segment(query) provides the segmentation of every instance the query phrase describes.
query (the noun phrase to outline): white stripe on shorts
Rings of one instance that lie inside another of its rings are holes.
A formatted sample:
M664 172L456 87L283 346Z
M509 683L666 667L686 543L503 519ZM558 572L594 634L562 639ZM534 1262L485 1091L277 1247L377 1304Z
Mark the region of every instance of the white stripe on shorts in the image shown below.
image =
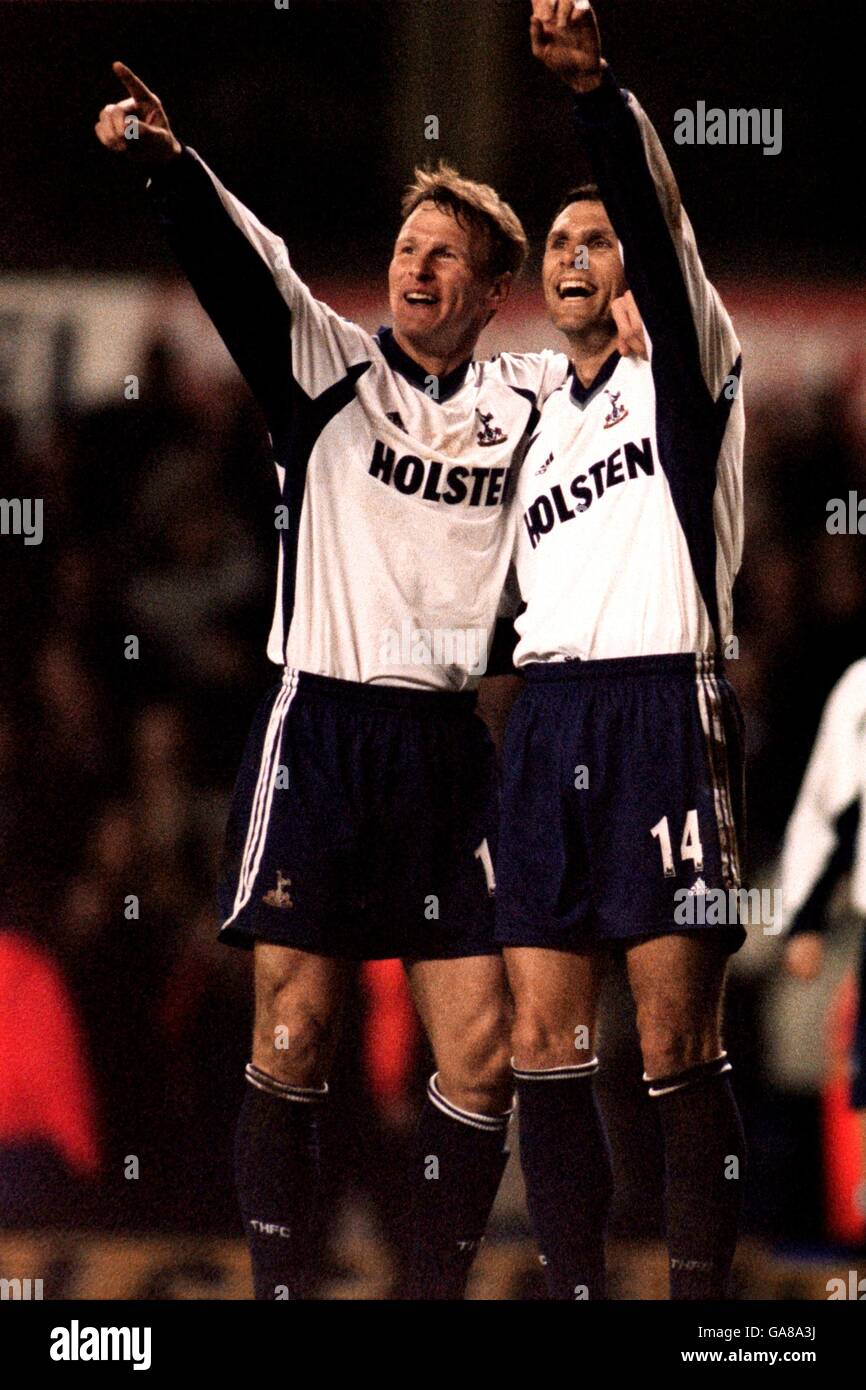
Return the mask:
M731 804L727 751L722 714L722 703L711 658L697 654L697 691L701 720L705 737L720 849L722 878L726 887L740 887L740 871L736 831Z
M284 723L290 706L298 687L298 672L290 668L286 668L281 689L276 697L268 722L240 870L232 915L223 923L223 927L230 925L249 901L261 862L273 798L276 771L275 762L279 755Z

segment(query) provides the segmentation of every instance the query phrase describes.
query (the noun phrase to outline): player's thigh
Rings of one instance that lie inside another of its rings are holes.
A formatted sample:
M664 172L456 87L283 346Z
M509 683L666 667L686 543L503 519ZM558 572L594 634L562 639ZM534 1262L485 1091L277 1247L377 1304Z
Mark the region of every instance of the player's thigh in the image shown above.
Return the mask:
M454 1103L483 1113L506 1109L511 1095L510 1048L511 1003L502 955L494 953L446 959L409 960L405 965L414 1001L435 1057L441 1090Z
M254 949L255 1014L253 1046L253 1064L291 1085L315 1085L325 1081L335 1051L351 966L347 961L323 956L297 948L257 942Z
M531 947L513 947L504 951L515 1014L513 1044L515 1063L518 1067L533 1068L573 1065L589 1060L594 1054L595 1034L599 995L605 972L606 956L600 949L578 952Z
M729 957L723 933L697 931L693 933L674 933L645 938L629 946L626 953L628 977L636 1008L637 1022L646 1071L651 1076L669 1075L717 1057L721 1050L721 1022L725 982Z

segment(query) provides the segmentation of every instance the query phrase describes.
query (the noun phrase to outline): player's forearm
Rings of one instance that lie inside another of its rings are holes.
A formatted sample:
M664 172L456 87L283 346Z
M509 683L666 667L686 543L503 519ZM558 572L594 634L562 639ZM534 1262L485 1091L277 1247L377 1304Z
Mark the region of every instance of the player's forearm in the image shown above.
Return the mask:
M574 114L582 146L587 153L600 196L623 247L627 280L652 335L652 315L677 307L688 312L687 296L676 245L680 232L680 202L675 180L657 135L641 108L630 105L609 68L605 68L597 86L591 91L573 94Z
M147 190L175 257L238 366L271 421L285 397L286 376L290 369L291 313L275 279L286 251L280 239L265 229L243 205L229 193L190 147L183 146L180 155L151 173Z

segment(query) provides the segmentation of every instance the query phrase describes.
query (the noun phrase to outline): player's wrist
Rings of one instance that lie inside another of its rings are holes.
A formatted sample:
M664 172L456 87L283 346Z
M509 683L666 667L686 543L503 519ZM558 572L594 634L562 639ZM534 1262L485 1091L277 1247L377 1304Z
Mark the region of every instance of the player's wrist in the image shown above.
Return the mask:
M577 95L585 95L598 89L603 84L605 69L607 65L604 59L600 59L597 67L590 70L577 73L570 78L568 84Z
M183 145L172 134L170 143L162 144L151 155L149 161L155 165L163 166L177 159L183 153Z

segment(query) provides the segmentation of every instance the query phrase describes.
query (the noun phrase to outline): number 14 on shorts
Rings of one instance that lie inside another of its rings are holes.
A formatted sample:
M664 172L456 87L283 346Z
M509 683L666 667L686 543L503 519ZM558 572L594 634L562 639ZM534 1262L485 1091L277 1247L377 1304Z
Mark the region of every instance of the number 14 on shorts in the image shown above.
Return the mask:
M684 824L680 848L681 861L692 860L696 874L703 870L703 850L701 844L697 809L687 811ZM674 877L676 873L668 816L664 816L649 832L659 843L663 869L665 877Z

